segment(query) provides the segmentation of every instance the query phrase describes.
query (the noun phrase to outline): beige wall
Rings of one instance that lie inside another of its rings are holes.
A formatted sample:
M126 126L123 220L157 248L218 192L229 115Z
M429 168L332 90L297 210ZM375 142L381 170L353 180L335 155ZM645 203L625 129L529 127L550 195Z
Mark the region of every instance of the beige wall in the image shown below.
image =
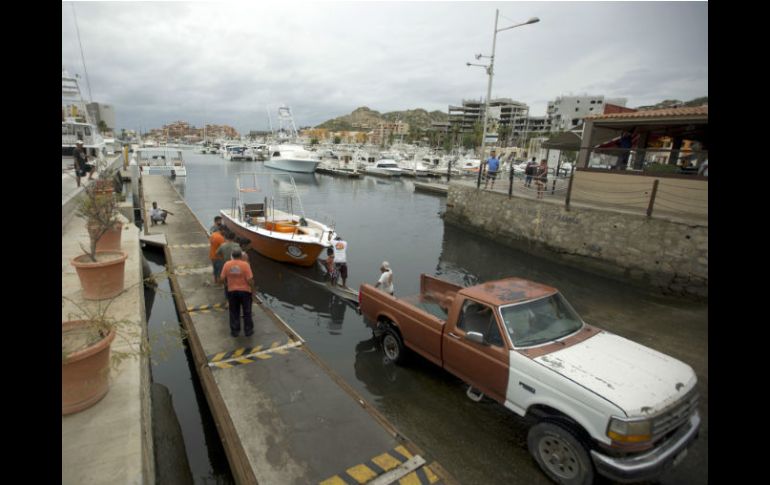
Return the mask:
M449 185L445 221L481 235L489 237L500 243L555 259L568 265L618 278L626 282L634 282L659 288L664 294L708 297L708 224L690 221L682 222L645 216L643 212L637 214L591 207L573 207L568 212L560 201L546 201L514 196L509 199L506 194L453 183Z
M578 170L574 173L571 202L604 205L610 205L616 208L647 211L654 181L660 180L653 210L653 214L658 212L682 216L708 217L708 179L704 177L684 176L679 177L626 174L615 172L597 172Z

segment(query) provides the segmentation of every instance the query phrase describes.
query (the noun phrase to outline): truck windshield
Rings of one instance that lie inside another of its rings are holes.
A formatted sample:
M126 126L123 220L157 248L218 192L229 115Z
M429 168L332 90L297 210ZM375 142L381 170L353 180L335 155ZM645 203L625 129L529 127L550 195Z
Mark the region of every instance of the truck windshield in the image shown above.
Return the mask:
M558 293L548 297L526 303L502 307L501 312L505 326L515 347L523 347L543 344L566 336L578 330L583 326L583 322L578 315L565 299Z

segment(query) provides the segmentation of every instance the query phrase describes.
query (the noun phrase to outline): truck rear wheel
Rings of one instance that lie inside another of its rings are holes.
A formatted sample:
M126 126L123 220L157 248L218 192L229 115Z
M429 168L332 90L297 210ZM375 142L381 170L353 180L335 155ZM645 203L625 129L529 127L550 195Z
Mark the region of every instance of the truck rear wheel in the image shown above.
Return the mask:
M594 480L594 468L587 449L580 441L572 431L558 424L544 421L533 426L529 431L527 439L528 447L530 452L541 468L551 479L558 483L568 485L591 485Z
M384 333L382 343L384 352L387 358L393 362L399 364L403 362L405 358L405 348L401 338L396 330L389 326Z

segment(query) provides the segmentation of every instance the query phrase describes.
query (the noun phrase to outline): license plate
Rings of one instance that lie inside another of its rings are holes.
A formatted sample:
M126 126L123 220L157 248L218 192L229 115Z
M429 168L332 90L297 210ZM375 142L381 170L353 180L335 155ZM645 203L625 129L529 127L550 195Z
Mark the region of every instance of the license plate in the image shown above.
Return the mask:
M673 462L673 466L675 467L680 464L683 459L687 456L688 450L689 449L684 449L679 455L674 458Z

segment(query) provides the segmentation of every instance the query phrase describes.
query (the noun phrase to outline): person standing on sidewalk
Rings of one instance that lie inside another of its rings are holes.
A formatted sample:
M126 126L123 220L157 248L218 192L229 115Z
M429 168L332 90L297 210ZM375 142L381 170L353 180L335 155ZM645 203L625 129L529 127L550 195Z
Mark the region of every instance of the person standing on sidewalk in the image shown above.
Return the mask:
M490 154L490 157L487 161L487 175L485 180L485 184L484 188L486 189L490 179L492 180L491 188L494 189L494 184L500 164L500 160L496 156L496 151L493 149Z
M252 336L254 327L251 308L252 304L252 295L254 291L254 285L253 274L249 264L241 259L242 253L240 247L232 250L231 259L223 265L220 277L225 284L228 297L230 333L232 337L239 337L241 328L241 314L242 312L244 333L245 337Z
M88 157L85 149L84 149L82 140L77 140L76 147L73 152L75 173L76 177L77 187L80 187L81 183L81 178L87 174L88 174L88 180L92 180L93 173L95 169L94 165L88 163Z

